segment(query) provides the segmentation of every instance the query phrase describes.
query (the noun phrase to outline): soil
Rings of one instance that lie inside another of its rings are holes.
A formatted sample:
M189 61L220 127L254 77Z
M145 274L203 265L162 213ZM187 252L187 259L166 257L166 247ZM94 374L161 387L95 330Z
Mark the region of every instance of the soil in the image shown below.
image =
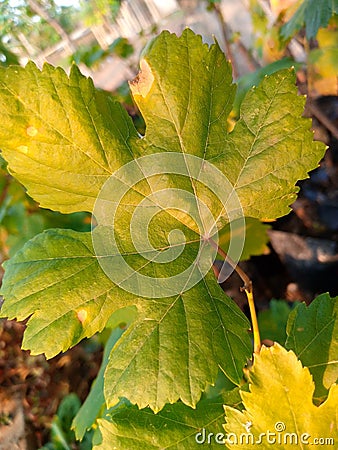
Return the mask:
M31 356L28 351L21 350L21 344L25 325L16 321L0 320L0 418L7 419L2 428L0 420L0 450L14 450L17 441L22 437L24 438L17 448L21 450L36 450L49 441L50 427L60 402L68 393L75 392L83 403L88 394L91 384L98 372L102 357L102 349L93 340L89 346L89 341L85 341L70 350L47 361L43 355ZM18 415L22 417L24 427L18 429L17 419L15 420ZM2 444L1 437L6 429L10 428L11 432L7 432L8 438Z

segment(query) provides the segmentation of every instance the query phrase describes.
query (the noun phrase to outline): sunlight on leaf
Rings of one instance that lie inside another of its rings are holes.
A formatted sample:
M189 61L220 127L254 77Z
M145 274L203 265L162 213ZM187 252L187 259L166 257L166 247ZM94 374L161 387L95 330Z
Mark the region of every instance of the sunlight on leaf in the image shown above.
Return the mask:
M300 362L292 351L287 351L278 344L269 348L263 347L260 354L255 356L255 362L249 372L250 392L240 392L245 409L241 412L229 406L225 406L227 439L230 448L237 449L247 448L253 443L264 448L270 447L272 443L279 444L277 448L286 449L297 448L304 448L304 444L313 443L316 438L338 438L337 418L338 386L332 384L327 400L317 408L313 403L314 384L308 368L302 366Z

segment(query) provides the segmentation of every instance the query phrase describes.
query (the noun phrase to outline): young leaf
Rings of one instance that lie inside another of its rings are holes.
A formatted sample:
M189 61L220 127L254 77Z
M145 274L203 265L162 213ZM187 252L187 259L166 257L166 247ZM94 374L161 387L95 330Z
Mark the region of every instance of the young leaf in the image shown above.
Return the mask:
M308 368L302 366L300 362L292 351L288 352L277 343L269 348L263 347L260 354L255 356L255 362L249 372L250 392L241 392L241 396L245 409L241 412L229 406L225 406L226 422L225 429L227 433L226 442L232 449L240 449L247 448L253 444L267 448L272 444L281 449L304 448L319 438L330 438L334 440L338 439L337 417L338 385L332 385L327 399L320 407L316 407L312 401L314 390L314 384Z
M290 314L287 325L287 333L286 348L293 350L302 363L309 368L315 383L315 397L320 398L327 395L327 391L333 383L337 382L338 372L338 321L337 317L338 307L338 297L332 298L327 294L322 294L315 299L308 307L303 303L299 304Z
M283 25L281 32L282 36L286 40L293 36L297 32L305 25L306 32L306 36L308 40L315 37L320 27L326 27L330 19L333 15L338 13L338 4L337 0L302 0L301 4L291 19L287 23Z
M197 405L196 409L192 409L180 403L173 405L168 405L159 413L155 415L148 409L139 410L139 408L123 405L113 411L108 419L99 419L99 429L102 436L102 443L96 446L93 450L108 450L112 448L150 450L160 449L185 450L198 449L205 444L209 448L219 448L224 439L224 432L222 426L224 419L223 403L234 405L240 402L240 396L237 390L211 399L202 399Z

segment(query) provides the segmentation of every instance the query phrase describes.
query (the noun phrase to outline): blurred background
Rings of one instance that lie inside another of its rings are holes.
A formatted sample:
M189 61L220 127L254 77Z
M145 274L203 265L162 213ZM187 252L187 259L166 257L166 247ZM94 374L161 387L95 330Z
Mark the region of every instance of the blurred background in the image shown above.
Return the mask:
M97 86L109 90L117 88L123 80L134 75L140 51L151 36L167 29L178 34L187 26L202 35L206 43L212 43L215 37L230 59L234 60L234 78L238 77L287 56L299 63L311 63L311 79L312 89L319 95L337 94L336 74L337 70L336 54L337 40L335 17L326 11L326 0L313 13L313 17L307 17L306 3L311 6L309 1L294 0L97 0L0 0L0 62L4 65L17 62L23 65L31 59L40 67L45 62L67 68L74 61L80 65L82 71L92 76ZM306 8L299 12L303 2Z
M140 133L144 133L145 125L130 95L128 83L137 74L140 53L148 41L165 28L179 35L186 26L202 36L205 43L212 44L216 39L233 65L233 76L238 86L235 103L228 124L230 130L239 116L241 103L247 91L265 76L283 68L295 67L299 93L307 95L305 115L312 118L314 137L327 145L328 149L320 167L311 173L310 178L299 183L300 193L289 215L262 227L250 224L256 244L240 264L253 280L262 337L284 343L286 320L295 303L303 300L309 304L317 294L328 291L332 296L338 295L338 20L337 0L103 0L0 0L0 65L25 64L31 59L39 68L45 63L63 67L67 71L74 62L78 65L82 73L92 78L96 87L110 92L125 106ZM81 444L76 442L70 427L72 419L86 396L98 372L107 335L96 336L47 362L43 356L32 357L20 349L24 324L0 319L0 449L90 449L90 438ZM31 238L47 228L62 227L82 231L90 230L90 215L83 213L65 215L42 209L26 195L25 189L9 175L2 159L0 142L0 263L9 258ZM222 287L248 314L245 298L240 291L241 281L234 275ZM0 268L0 283L3 272Z

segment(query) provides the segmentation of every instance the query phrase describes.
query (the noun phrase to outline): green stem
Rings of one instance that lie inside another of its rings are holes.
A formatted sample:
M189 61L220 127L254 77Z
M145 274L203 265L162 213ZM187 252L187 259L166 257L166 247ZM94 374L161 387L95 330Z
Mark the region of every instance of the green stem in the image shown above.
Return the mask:
M252 288L252 286L250 290L244 289L244 290L246 294L249 306L251 318L253 335L254 341L254 352L255 354L259 354L261 349L261 342L256 311L255 306Z
M220 247L211 239L207 241L217 250L218 254L224 258L238 274L244 283L244 286L240 289L245 292L248 302L251 318L252 327L254 342L254 353L257 354L260 352L261 346L261 342L256 311L253 293L252 282L246 273L230 258L224 250ZM217 278L219 274L214 265L213 267L214 272Z

